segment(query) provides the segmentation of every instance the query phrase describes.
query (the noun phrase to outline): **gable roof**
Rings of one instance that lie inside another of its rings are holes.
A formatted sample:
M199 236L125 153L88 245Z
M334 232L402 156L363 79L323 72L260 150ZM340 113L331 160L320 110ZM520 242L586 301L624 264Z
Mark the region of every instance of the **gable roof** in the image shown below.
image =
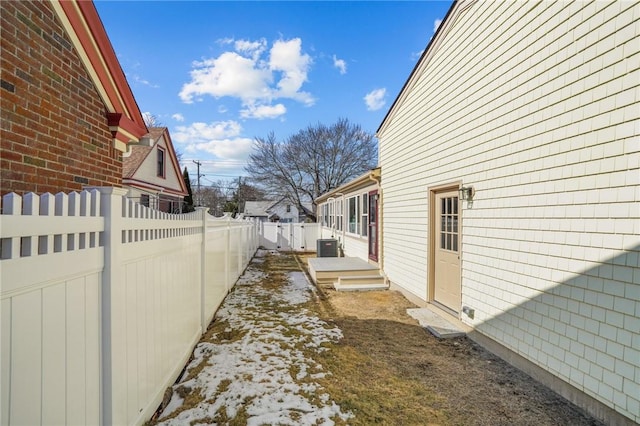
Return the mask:
M129 145L128 148L131 153L128 157L123 157L123 178L131 178L149 154L152 151L156 141L162 136L165 128L160 127L156 128L149 128L149 132L142 139L147 139L146 143L134 144Z
M153 149L153 146L135 145L130 145L129 149L131 153L128 157L123 157L123 178L132 178L135 173Z
M149 185L154 187L161 188L174 195L184 196L188 195L188 191L182 175L176 153L171 140L167 127L157 127L155 128L150 128L148 133L142 139L144 143L129 145L130 155L123 157L123 184L128 186L139 187L149 189ZM149 182L141 180L136 174L140 167L149 156L161 139L165 141L168 157L168 163L175 174L180 187L179 190L162 184L165 181L159 181Z
M108 124L114 139L114 146L121 151L126 151L126 145L131 142L136 143L147 131L143 118L100 18L92 1L75 1L51 0L52 6L57 16L70 38L81 60L92 80L106 108Z
M267 211L278 202L272 201L245 201L244 214L248 216L261 217L268 217L272 214Z
M430 40L417 63L391 106L387 112L376 132L376 136L385 129L399 107L406 97L407 92L411 89L422 72L439 47L454 23L460 15L467 7L472 5L477 0L454 0L447 13L433 36Z

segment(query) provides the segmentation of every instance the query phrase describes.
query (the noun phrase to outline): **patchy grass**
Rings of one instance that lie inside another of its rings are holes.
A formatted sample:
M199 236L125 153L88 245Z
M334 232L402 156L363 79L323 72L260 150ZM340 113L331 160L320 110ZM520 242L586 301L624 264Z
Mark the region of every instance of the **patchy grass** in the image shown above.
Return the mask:
M399 293L392 291L356 293L290 286L290 273L306 268L308 255L296 258L292 253L270 253L250 265L245 275L259 278L239 281L203 337L181 382L173 387L174 398L184 399L183 405L157 422L175 425L192 424L246 425L248 421L256 422L255 406L273 405L273 416L261 424L321 424L329 420L338 425L555 425L559 424L594 425L600 424L546 388L465 338L441 341L429 334L406 314L406 308L416 307ZM213 389L197 388L204 385L197 377L219 375ZM243 394L247 388L264 389L267 394ZM187 416L180 415L199 406L206 407ZM323 411L330 407L334 411L320 415L309 410ZM254 365L248 370L242 368L244 362ZM287 298L287 293L297 293L299 297ZM282 391L283 386L298 390ZM215 358L217 352L222 352L223 357Z
M449 416L442 410L431 408L437 405L438 396L416 380L400 376L387 368L385 364L347 345L337 344L321 355L321 361L329 371L336 372L319 380L337 404L356 415L348 421L349 425L418 425L447 424Z
M205 399L201 393L199 389L193 389L187 386L178 386L174 388L174 393L183 399L182 405L169 415L160 420L164 421L169 420L174 418L184 411L192 409L198 406ZM153 424L152 422L147 424Z

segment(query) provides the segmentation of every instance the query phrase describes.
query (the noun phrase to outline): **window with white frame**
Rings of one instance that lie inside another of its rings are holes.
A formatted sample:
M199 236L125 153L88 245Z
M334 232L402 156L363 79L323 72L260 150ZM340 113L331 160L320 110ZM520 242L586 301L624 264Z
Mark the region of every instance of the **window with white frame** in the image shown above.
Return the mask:
M334 225L334 201L330 201L328 205L328 225L331 229Z
M360 196L354 196L347 199L348 222L348 226L347 231L350 233L359 233L359 204Z
M360 234L364 237L367 237L368 233L368 193L362 194L361 215L361 230Z
M335 229L339 231L343 231L343 222L344 214L343 207L344 203L342 199L335 201L335 220L336 224Z
M323 227L324 226L330 226L329 223L329 207L328 203L324 203L322 206Z

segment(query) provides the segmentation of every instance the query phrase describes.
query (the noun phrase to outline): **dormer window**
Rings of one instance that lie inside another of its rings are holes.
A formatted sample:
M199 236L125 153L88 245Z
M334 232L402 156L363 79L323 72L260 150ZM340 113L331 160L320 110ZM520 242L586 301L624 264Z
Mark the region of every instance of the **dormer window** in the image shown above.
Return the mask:
M164 178L165 176L165 152L162 148L158 147L157 150L157 176L160 177Z

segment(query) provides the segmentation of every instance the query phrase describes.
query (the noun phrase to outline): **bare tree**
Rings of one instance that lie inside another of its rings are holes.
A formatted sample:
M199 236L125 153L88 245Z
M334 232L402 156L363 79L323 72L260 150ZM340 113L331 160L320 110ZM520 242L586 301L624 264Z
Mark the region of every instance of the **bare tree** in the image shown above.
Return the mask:
M202 206L209 208L209 213L215 216L219 217L225 212L230 212L237 213L237 181L232 181L218 180L207 186L202 186L200 195L201 197ZM192 181L192 186L195 186L195 181Z
M315 220L315 199L322 194L343 184L374 167L377 162L377 146L374 136L346 119L339 119L335 124L328 126L321 124L307 127L282 142L277 141L275 136L272 132L265 138L257 138L246 169L254 181L260 184L270 194L280 197L286 197L302 211L306 210L303 206L303 202L312 202L314 212L309 212Z
M159 127L163 127L165 126L158 116L149 112L143 112L142 115L143 120L147 128ZM182 165L182 161L183 153L174 147L177 159L180 165Z
M149 112L143 112L142 115L144 122L147 127L147 128L156 127L161 127L165 125L161 122L161 121L158 116Z

